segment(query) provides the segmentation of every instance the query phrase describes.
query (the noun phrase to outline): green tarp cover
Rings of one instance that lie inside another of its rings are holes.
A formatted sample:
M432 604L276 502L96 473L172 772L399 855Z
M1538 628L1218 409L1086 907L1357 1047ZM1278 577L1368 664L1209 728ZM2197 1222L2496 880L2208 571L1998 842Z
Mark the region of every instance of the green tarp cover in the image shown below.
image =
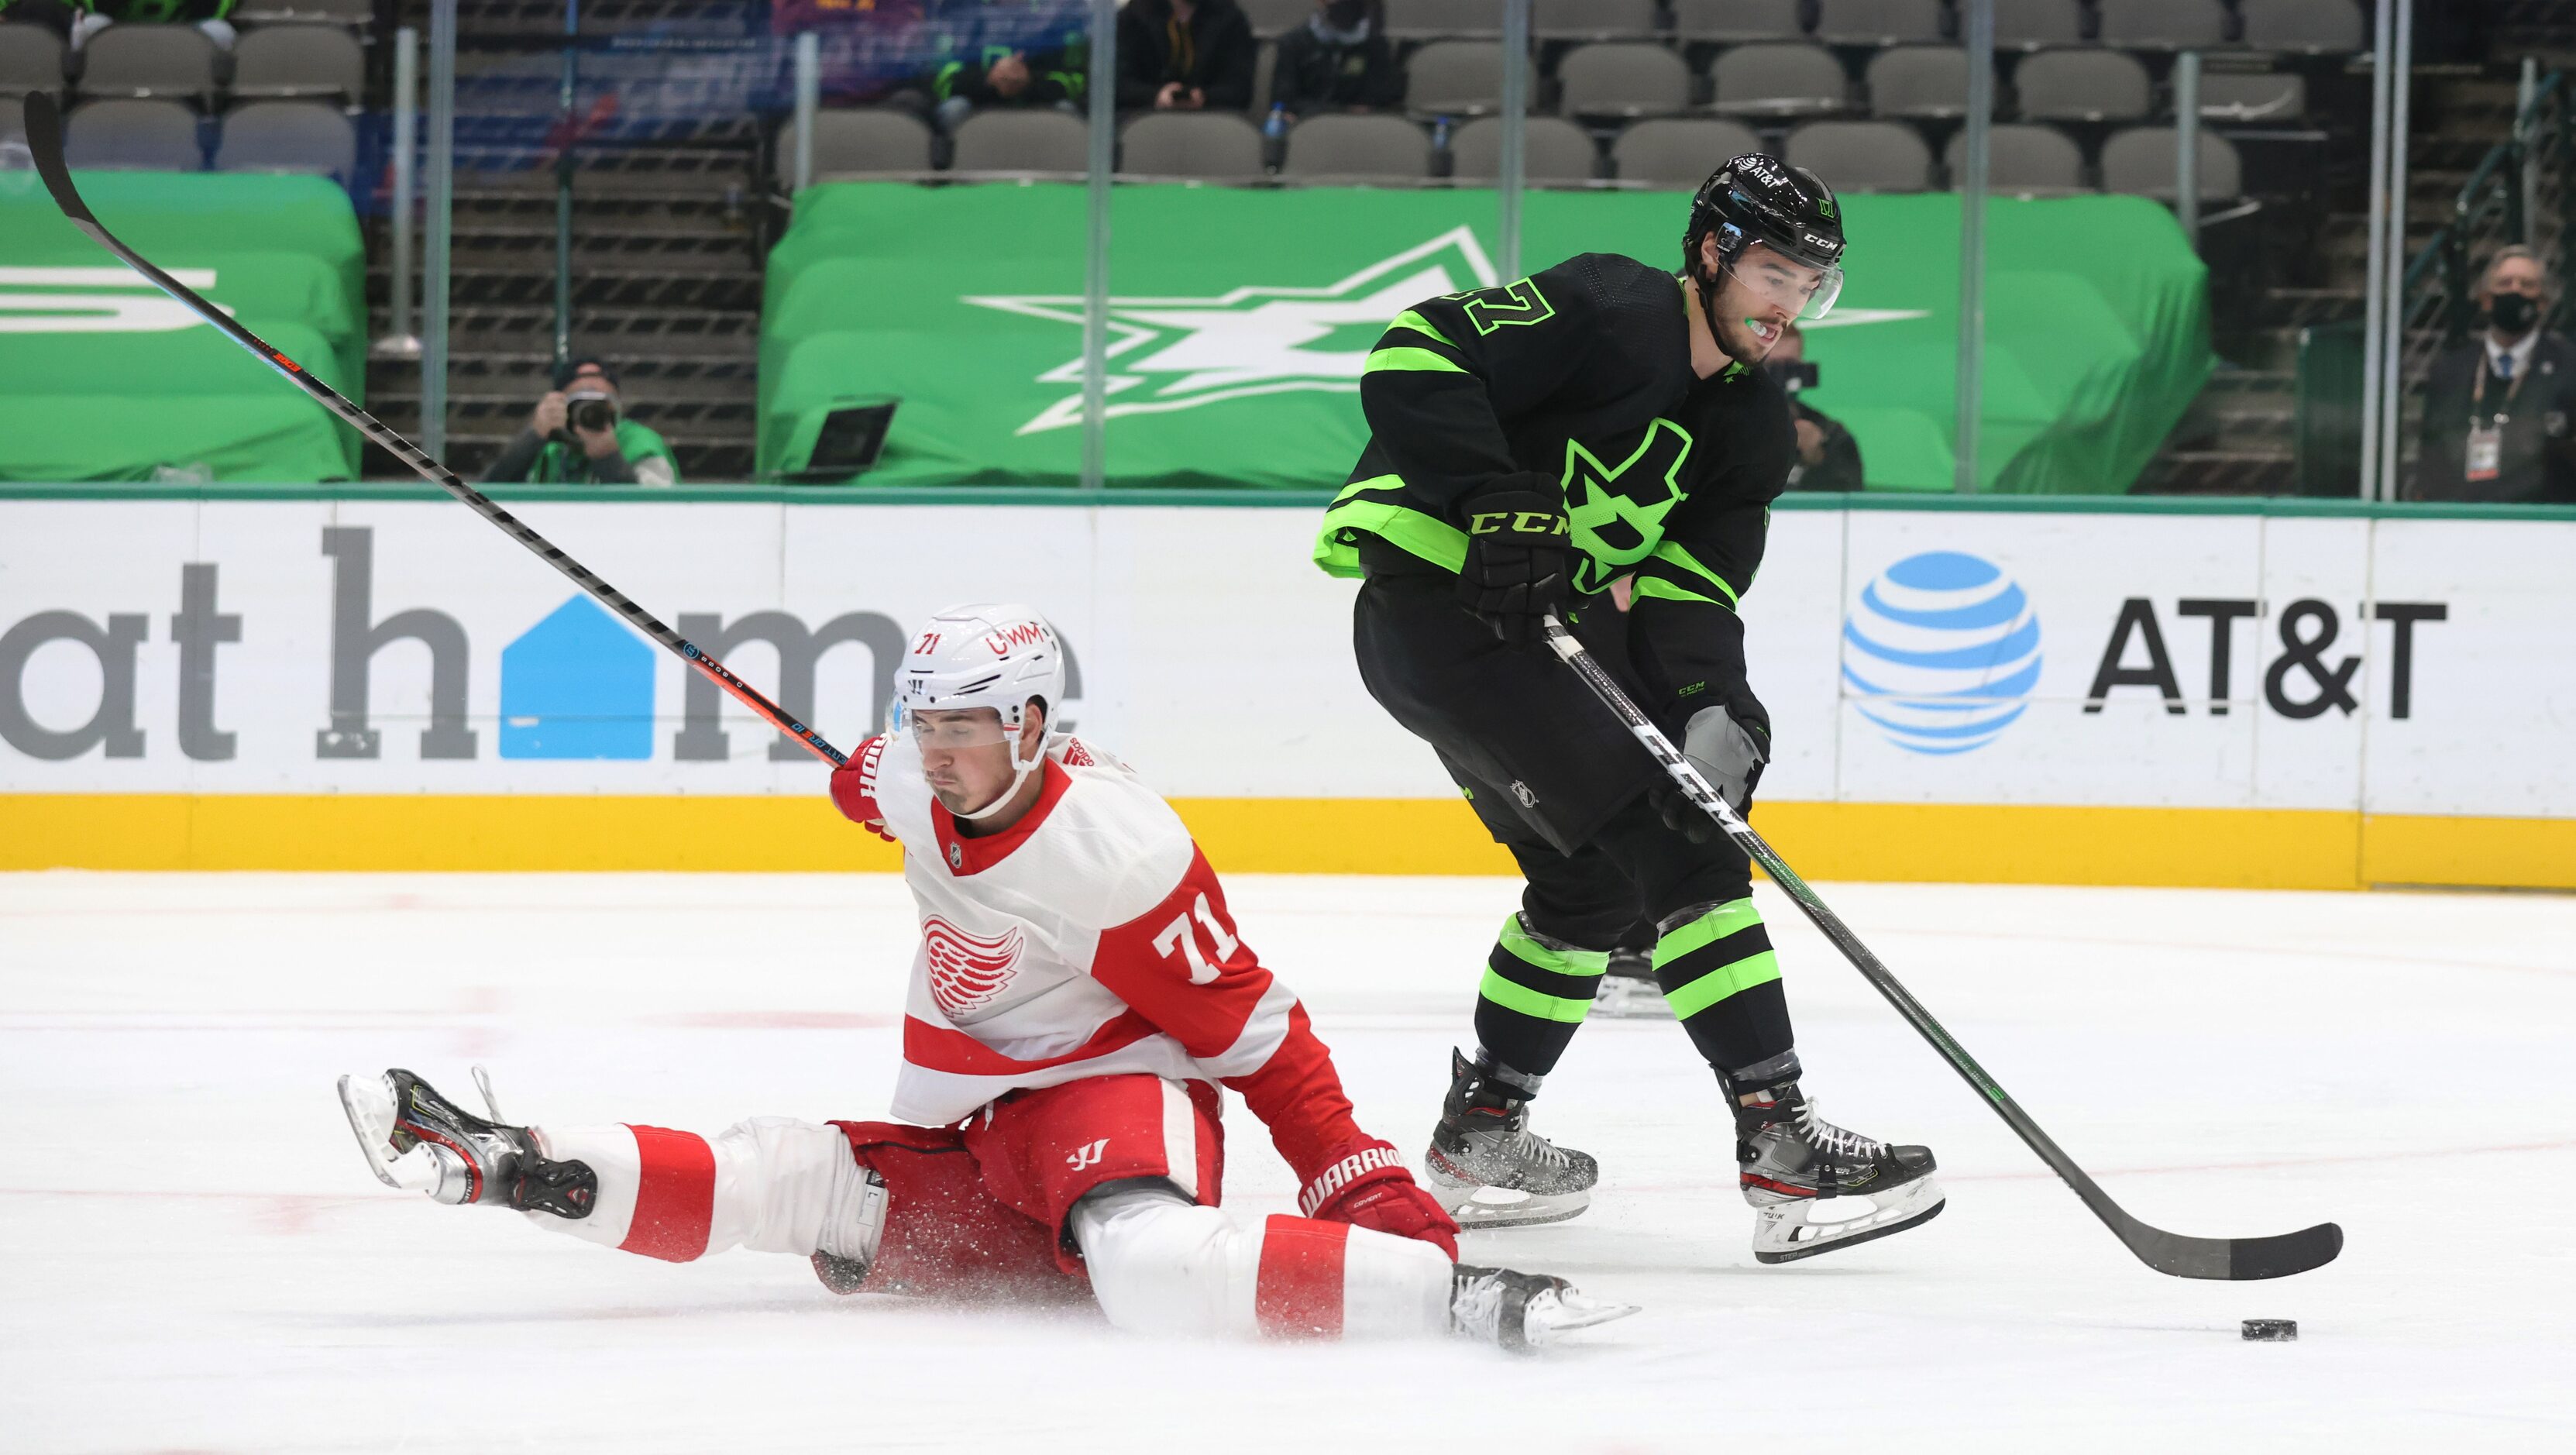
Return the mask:
M358 437L245 351L188 313L65 222L33 172L0 172L0 480L145 480L164 472L242 481L328 481L354 477ZM79 188L101 222L137 251L215 302L332 387L362 403L365 351L364 248L349 201L337 184L317 177L100 172L78 173Z
M1239 189L1149 185L1118 187L1113 205L1107 471L1113 485L1313 487L1341 482L1364 437L1355 391L1364 355L1387 319L1418 298L1496 281L1491 190ZM764 472L801 467L832 404L886 394L903 399L883 457L864 484L1070 483L1079 479L1084 189L1072 184L926 186L843 182L808 189L768 268L760 382L760 462ZM2162 206L2131 197L1990 201L1980 483L1999 492L2123 492L2202 386L2210 367L2205 271ZM1953 489L1959 206L1954 194L1848 197L1848 283L1835 314L1809 333L1823 385L1809 399L1855 432L1872 489ZM1687 201L1681 194L1531 192L1525 199L1522 261L1531 270L1589 249L1677 263Z

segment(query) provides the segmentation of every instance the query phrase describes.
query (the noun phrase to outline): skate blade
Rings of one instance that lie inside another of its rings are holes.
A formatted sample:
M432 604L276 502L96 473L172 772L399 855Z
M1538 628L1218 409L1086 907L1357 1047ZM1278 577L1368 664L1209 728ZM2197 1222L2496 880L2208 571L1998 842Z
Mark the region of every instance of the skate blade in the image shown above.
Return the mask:
M1486 1186L1439 1186L1439 1196L1444 1207L1463 1232L1545 1225L1573 1219L1589 1207L1589 1191L1549 1196Z
M403 1191L405 1185L393 1174L390 1138L395 1119L395 1107L378 1082L362 1083L345 1074L338 1078L337 1091L350 1127L373 1174L386 1185Z
M1927 1178L1895 1193L1912 1195L1869 1214L1839 1223L1807 1223L1802 1211L1813 1204L1793 1204L1764 1210L1764 1225L1757 1233L1754 1255L1759 1263L1772 1264L1792 1262L1879 1239L1927 1223L1946 1207L1946 1196ZM1783 1225L1791 1229L1787 1240L1765 1247L1774 1229ZM1800 1208L1800 1217L1794 1221L1774 1215L1790 1207ZM1798 1242L1798 1231L1812 1231L1818 1236Z
M1669 1004L1658 990L1652 987L1635 988L1607 983L1597 992L1591 1011L1592 1015L1615 1019L1670 1020L1675 1018Z
M1524 1320L1525 1335L1531 1348L1547 1347L1561 1342L1565 1335L1615 1321L1642 1312L1641 1306L1598 1301L1570 1291L1563 1294L1543 1294L1534 1300Z

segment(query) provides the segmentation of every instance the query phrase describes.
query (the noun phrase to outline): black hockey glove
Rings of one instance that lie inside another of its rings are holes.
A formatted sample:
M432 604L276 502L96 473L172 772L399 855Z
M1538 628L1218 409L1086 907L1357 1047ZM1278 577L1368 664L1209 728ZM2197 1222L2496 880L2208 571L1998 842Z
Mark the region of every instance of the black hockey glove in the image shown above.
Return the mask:
M1562 496L1543 475L1510 476L1510 483L1546 487L1506 489L1476 495L1464 502L1468 544L1457 587L1463 607L1486 622L1501 640L1515 646L1529 646L1541 640L1541 618L1551 610L1562 614L1569 604L1572 562L1567 515Z
M1684 757L1731 808L1743 814L1768 758L1768 732L1762 725L1742 723L1721 706L1709 706L1692 715L1686 727L1683 746ZM1705 843L1720 831L1714 819L1669 781L1650 792L1650 801L1666 823L1694 844Z

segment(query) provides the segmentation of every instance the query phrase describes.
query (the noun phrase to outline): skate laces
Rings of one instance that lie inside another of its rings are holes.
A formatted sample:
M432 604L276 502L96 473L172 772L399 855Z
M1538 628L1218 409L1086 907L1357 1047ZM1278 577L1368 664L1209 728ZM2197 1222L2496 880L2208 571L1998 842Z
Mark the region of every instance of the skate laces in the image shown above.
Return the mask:
M1885 1144L1823 1120L1818 1113L1816 1104L1812 1099L1803 1101L1797 1113L1797 1124L1810 1145L1835 1155L1856 1160L1873 1160L1885 1151Z

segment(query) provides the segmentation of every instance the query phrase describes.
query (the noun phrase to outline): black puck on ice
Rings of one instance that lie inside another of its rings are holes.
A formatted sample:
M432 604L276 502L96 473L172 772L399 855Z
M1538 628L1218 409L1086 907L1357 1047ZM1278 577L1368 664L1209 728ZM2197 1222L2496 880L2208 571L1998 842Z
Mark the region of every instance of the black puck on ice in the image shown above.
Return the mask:
M2242 1321L2241 1336L2245 1341L2265 1341L2282 1342L2295 1341L2299 1335L2296 1320L2272 1319L2247 1319Z

